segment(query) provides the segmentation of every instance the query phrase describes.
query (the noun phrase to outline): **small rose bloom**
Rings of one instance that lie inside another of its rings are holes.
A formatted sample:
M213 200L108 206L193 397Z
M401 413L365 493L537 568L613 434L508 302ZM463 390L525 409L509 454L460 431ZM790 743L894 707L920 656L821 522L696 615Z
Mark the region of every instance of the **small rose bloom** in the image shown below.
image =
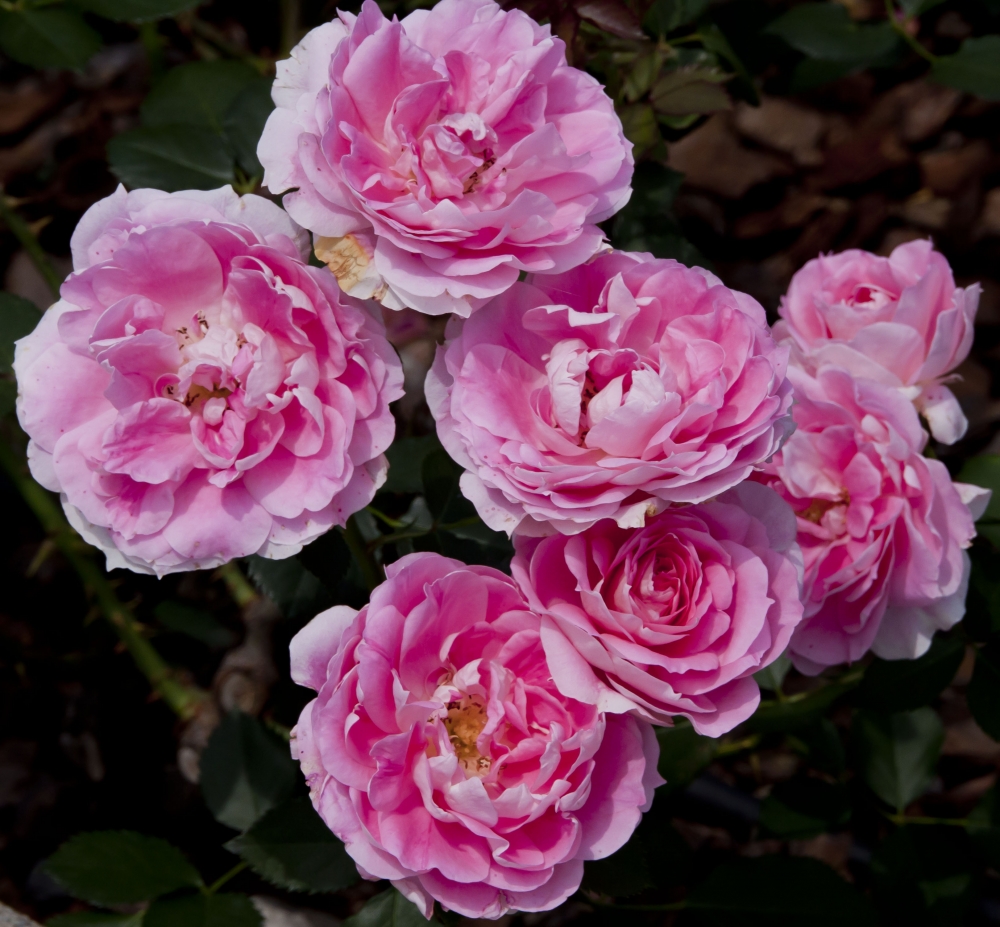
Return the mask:
M964 615L970 565L966 550L975 535L973 522L983 511L991 493L978 487L952 482L943 463L920 455L927 439L911 403L896 390L835 367L825 367L814 377L793 367L788 371L797 395L793 409L796 430L761 478L783 495L796 513L805 570L803 599L806 615L792 637L789 653L798 669L813 674L828 666L858 660L870 649L885 659L916 658L927 650L934 632L952 627Z
M427 379L426 392L443 446L466 470L461 487L490 527L510 533L577 533L606 517L623 527L636 527L669 502L700 502L739 484L778 449L790 426L791 389L785 378L787 350L773 342L761 306L748 295L728 289L709 272L647 255L617 252L603 255L566 274L519 283L468 320L453 320Z
M900 389L926 419L936 440L951 444L963 436L968 424L954 395L944 384L948 375L965 359L972 345L976 313L981 287L956 288L949 262L926 239L899 245L887 259L858 249L817 257L795 274L778 310L783 319L774 326L777 339L791 338L803 356L801 361L812 370L829 363Z
M213 567L239 556L287 557L367 504L385 478L384 452L394 436L394 422L387 405L401 394L401 370L374 306L344 296L326 271L304 264L304 235L277 206L258 196L239 197L229 187L209 192L118 191L87 210L71 240L75 270L33 333L18 342L14 366L19 386L18 417L30 440L28 455L33 475L44 487L60 492L69 521L90 542L107 552L108 566L158 574Z
M430 9L415 10L401 21L386 19L374 1L366 0L359 16L339 11L338 18L311 31L278 68L273 94L276 105L257 147L268 189L276 193L294 189L283 199L290 216L317 235L316 250L352 295L378 297L387 307L465 316L516 281L520 272L559 273L585 261L602 246L603 234L596 224L614 214L629 198L634 159L611 100L593 77L567 65L563 42L519 10L504 10L492 0L442 0Z
M651 726L631 716L605 715L594 706L563 696L553 683L540 636L540 619L528 606L510 578L488 567L470 566L430 553L408 555L387 568L387 578L360 613L341 605L319 615L291 641L292 679L319 693L305 708L293 733L293 752L300 761L317 811L341 840L365 877L390 880L430 918L435 899L448 909L473 918L498 918L509 910L540 911L556 907L580 887L584 860L607 857L627 842L662 781L656 771L658 745Z
M775 492L754 482L745 482L715 500L698 506L670 507L637 530L627 531L606 520L573 537L517 538L512 573L532 607L542 615L542 642L559 691L609 712L632 712L654 723L670 724L672 716L686 715L699 733L717 738L748 718L760 702L759 688L751 676L781 655L802 615L800 588L802 570L793 511Z

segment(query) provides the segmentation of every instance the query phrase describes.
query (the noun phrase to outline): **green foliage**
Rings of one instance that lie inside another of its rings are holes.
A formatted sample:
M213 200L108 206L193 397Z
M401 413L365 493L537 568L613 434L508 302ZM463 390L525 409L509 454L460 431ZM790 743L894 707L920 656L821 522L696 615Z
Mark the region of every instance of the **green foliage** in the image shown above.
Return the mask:
M688 895L686 907L697 915L699 921L711 927L772 927L779 924L783 927L843 927L846 923L856 927L874 927L876 918L865 898L827 866L813 859L776 856L767 856L754 859L744 859L718 867Z
M342 843L332 833L313 808L308 797L297 797L268 812L245 833L229 842L226 847L241 856L261 876L279 887L294 891L334 892L356 883L359 877L355 862L348 856Z
M58 67L65 68L81 68L101 47L100 37L75 10L64 8L33 9L0 10L0 50L16 61L38 68Z
M900 813L912 802L925 792L931 781L944 736L942 722L931 708L921 708L915 711L887 715L861 710L855 716L852 729L859 772L872 791L887 804Z
M153 89L141 107L142 126L115 137L108 145L109 162L114 173L129 186L152 186L170 191L184 189L210 189L237 181L237 168L247 176L259 176L261 171L255 152L257 140L272 106L270 99L270 82L243 63L228 61L186 63L171 70Z
M153 903L145 914L142 927L261 927L263 919L248 896L240 894L228 893L208 895L199 894L160 900Z
M255 719L241 712L233 711L226 717L215 731L201 757L201 789L208 807L220 822L237 830L246 830L270 810L289 798L299 778L298 770L291 758L287 746Z
M992 490L992 495L980 522L1000 522L1000 455L994 454L984 454L968 459L963 466L958 478L962 482L971 483Z
M784 680L792 665L790 658L783 654L767 666L753 675L760 688L771 691L777 691L781 689Z
M1000 100L1000 35L989 35L976 38L966 39L956 54L938 58L932 66L931 77L938 82L979 96L987 100Z
M175 15L198 5L202 0L75 0L76 4L86 10L115 21L136 23L151 21Z
M878 848L872 859L871 869L874 880L874 898L887 923L904 923L908 925L946 925L963 923L962 916L969 903L974 863L974 846L969 836L961 828L941 826L909 826L896 829Z
M428 922L420 912L418 908L394 889L390 889L369 900L359 912L343 921L343 927L436 927L438 922L434 919Z
M939 634L934 638L928 651L918 659L889 661L876 658L868 667L856 695L859 705L881 712L889 713L913 710L932 702L953 679L962 661L965 651L964 641L957 635L946 637Z
M201 880L198 873L175 847L163 840L128 831L106 831L79 834L62 845L47 861L46 868L50 875L74 895L92 903L105 905L130 904L149 900L179 889L199 885Z
M765 31L780 37L798 51L810 58L830 62L839 62L861 67L879 62L896 49L900 39L888 22L862 26L852 21L845 6L834 2L806 3L795 6L772 22Z
M144 126L123 133L110 140L107 149L108 159L112 170L119 179L132 188L151 187L172 191L184 189L213 189L233 180L233 157L226 146L223 138L208 128L167 126L155 127Z
M273 560L254 555L247 559L248 573L257 587L277 604L283 615L295 621L310 619L334 603L330 591L318 577L304 565L298 557L292 557L281 560Z
M144 911L134 914L126 914L104 911L81 911L57 916L48 920L46 927L142 927Z
M983 730L995 739L1000 739L1000 641L989 644L977 651L973 675L966 693L969 707L976 721Z
M16 341L30 333L36 326L42 316L35 305L27 300L6 292L0 292L0 417L13 412L16 398L16 385L13 374L13 363Z
M687 785L712 761L718 748L718 741L698 734L686 719L677 718L673 727L663 727L656 729L660 748L658 771L666 781L666 785L661 787L660 792L670 793Z
M422 472L423 462L432 451L440 450L441 446L436 434L430 435L396 439L385 454L390 464L386 483L382 486L382 492L405 493L419 494L423 489Z
M772 835L785 839L806 838L843 827L848 822L851 812L849 797L846 789L841 785L814 778L799 777L777 785L761 804L760 823Z
M234 645L236 641L236 635L209 612L173 601L163 601L156 606L154 613L157 619L169 630L186 635L201 642L214 649L225 649Z
M654 886L647 860L645 848L641 839L634 836L620 849L610 856L603 859L585 862L584 889L616 897L626 898Z
M708 0L655 0L644 18L643 24L652 35L665 36L682 26L701 17L708 7Z

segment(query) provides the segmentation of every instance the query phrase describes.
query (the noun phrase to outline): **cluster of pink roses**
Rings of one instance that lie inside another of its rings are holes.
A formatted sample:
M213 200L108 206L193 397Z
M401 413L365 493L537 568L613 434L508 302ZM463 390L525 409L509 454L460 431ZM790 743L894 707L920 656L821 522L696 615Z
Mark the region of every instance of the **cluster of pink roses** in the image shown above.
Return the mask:
M35 478L61 495L70 521L116 565L158 573L209 567L249 553L285 558L369 503L384 478L402 377L376 305L453 314L425 389L443 447L466 469L460 486L487 525L514 536L513 576L424 553L396 561L360 613L341 605L319 615L292 641L292 677L318 694L301 715L293 743L318 811L368 877L389 879L429 917L436 901L471 918L553 908L579 888L584 860L605 857L626 843L658 786L656 726L683 715L701 733L718 737L751 716L761 698L753 675L787 650L804 673L874 652L889 658L915 657L963 615L974 518L989 494L951 481L943 464L922 454L928 435L954 442L966 426L945 379L969 351L978 289L956 290L948 264L923 241L901 246L887 259L856 251L811 262L794 278L773 333L759 304L700 268L607 249L597 225L628 201L633 158L610 100L593 78L567 65L562 42L524 14L487 0L449 0L389 22L372 1L309 34L278 69L272 114L258 148L271 192L285 192L286 213L266 199L231 192L119 191L86 213L73 239L74 268L58 302L17 349L18 409ZM314 233L313 247L330 270L306 265L307 238L296 222Z

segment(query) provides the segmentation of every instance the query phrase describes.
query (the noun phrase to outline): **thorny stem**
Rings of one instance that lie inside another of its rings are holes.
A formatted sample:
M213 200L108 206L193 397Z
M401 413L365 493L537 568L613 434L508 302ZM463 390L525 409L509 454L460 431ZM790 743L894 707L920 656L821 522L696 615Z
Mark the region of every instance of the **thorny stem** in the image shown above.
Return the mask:
M218 569L215 576L224 582L231 597L239 608L244 609L259 597L258 593L244 575L235 562L231 561Z
M53 542L74 568L86 589L96 600L98 607L154 690L179 717L185 720L194 716L206 695L200 688L183 682L143 635L139 624L130 608L119 600L105 573L89 556L87 547L69 525L51 495L25 472L24 464L6 442L0 441L0 463Z
M352 515L347 521L346 526L342 531L346 543L352 555L358 564L365 582L370 592L374 589L384 580L384 573L381 566L375 559L360 531L356 518Z
M884 816L893 823L899 826L912 824L917 825L936 825L966 827L973 823L967 819L948 818L944 818L921 816L908 816L902 813L891 813L883 812Z
M56 299L58 299L62 279L53 267L37 239L25 221L14 211L2 187L0 187L0 217L18 240L46 282Z
M908 15L902 23L897 17L897 13L893 0L885 0L885 5L888 18L892 28L917 54L933 65L939 59L924 47L916 38L907 31L906 24L915 18Z

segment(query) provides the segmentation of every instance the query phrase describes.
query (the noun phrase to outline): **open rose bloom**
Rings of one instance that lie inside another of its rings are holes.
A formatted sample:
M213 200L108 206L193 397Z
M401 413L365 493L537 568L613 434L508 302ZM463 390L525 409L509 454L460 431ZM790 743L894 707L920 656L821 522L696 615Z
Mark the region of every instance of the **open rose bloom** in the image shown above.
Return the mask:
M341 11L337 19L310 32L279 67L273 93L275 106L257 149L271 192L295 190L283 199L290 216L317 235L317 253L331 265L347 292L366 297L374 295L390 308L410 307L430 314L468 313L515 282L520 272L563 272L589 258L601 245L604 235L596 225L627 203L633 167L631 152L611 100L593 77L566 64L564 43L521 11L504 11L492 0L442 0L431 9L414 11L401 21L387 20L372 0L366 0L358 17Z
M975 534L973 523L988 503L989 491L952 481L943 463L920 455L927 439L911 403L898 391L834 367L825 367L814 377L794 367L788 373L796 389L795 433L769 466L767 481L785 497L796 513L805 570L804 592L805 617L792 638L789 653L798 669L811 674L831 665L858 660L869 649L886 659L916 658L927 650L934 632L952 627L964 615L970 565L966 550Z
M791 389L785 377L788 350L773 342L761 306L747 295L728 289L709 272L647 255L616 252L598 257L565 275L535 277L517 285L467 320L453 320L427 379L426 392L443 446L467 471L460 486L489 527L511 533L577 533L607 517L624 527L637 527L669 502L699 502L739 484L778 449L790 426Z
M944 385L948 374L964 360L972 345L976 313L981 287L956 288L949 262L932 248L931 241L921 240L899 245L887 259L858 249L817 257L795 274L779 309L782 320L775 327L776 338L791 338L802 355L801 362L813 371L826 364L835 364L855 374L899 389L927 420L934 438L952 444L964 435L968 424L953 393Z
M293 679L319 694L301 713L292 744L309 784L314 805L368 878L389 879L429 917L435 900L464 916L497 918L509 910L539 911L555 907L580 887L584 860L606 857L627 842L661 781L655 769L659 750L651 726L628 715L605 715L594 706L562 695L553 682L541 640L539 622L509 577L487 567L468 566L433 553L409 554L387 568L388 577L359 613L342 605L320 614L293 639L291 654Z
M303 264L303 234L276 205L256 196L238 197L229 187L209 192L119 191L92 207L79 223L72 242L75 271L62 286L61 299L46 312L36 330L17 344L18 417L28 435L31 472L44 487L60 492L69 520L86 539L107 552L108 566L158 574L212 567L251 553L284 558L367 504L386 475L384 452L394 436L394 423L387 405L401 394L401 370L379 320L362 303L343 295L329 273Z
M673 715L687 716L701 735L720 736L751 716L760 701L759 688L751 676L782 654L803 613L800 598L801 564L793 512L771 489L747 481L714 501L695 506L671 507L637 530L625 531L606 519L580 535L517 539L512 572L533 608L542 614L542 642L559 691L610 712L633 712L655 723L669 724Z

